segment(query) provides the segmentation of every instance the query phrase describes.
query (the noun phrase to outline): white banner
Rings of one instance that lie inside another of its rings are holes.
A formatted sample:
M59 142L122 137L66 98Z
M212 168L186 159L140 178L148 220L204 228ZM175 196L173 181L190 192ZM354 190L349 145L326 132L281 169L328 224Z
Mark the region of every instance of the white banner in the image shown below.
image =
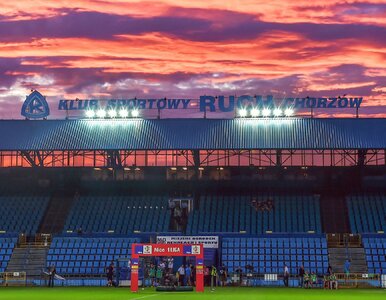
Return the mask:
M168 244L203 244L204 249L205 248L218 248L219 246L219 240L218 236L157 236L157 243Z

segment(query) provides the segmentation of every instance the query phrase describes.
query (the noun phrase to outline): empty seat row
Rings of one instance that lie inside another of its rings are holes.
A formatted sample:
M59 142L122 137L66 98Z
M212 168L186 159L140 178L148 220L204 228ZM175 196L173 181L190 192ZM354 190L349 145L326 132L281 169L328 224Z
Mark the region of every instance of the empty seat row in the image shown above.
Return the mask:
M168 208L168 197L164 196L151 196L96 196L78 197L69 214L64 229L65 231L70 230L76 231L80 229L85 232L104 232L113 231L120 234L129 234L136 231L147 232L167 232L170 221L170 211Z
M321 225L319 196L313 195L264 195L266 194L248 196L242 195L219 195L208 194L201 196L199 208L193 211L189 216L187 228L187 233L192 234L218 232L228 233L241 231L252 234L262 234L267 231L278 232L307 232L312 231L318 233L322 230ZM264 201L271 201L273 206L260 208L256 206L256 203L264 203Z
M105 239L96 237L94 241L92 238L72 237L56 237L51 244L47 257L47 266L55 265L59 274L79 275L84 274L88 274L101 275L105 274L105 270L106 266L120 258L126 258L131 256L131 244L140 242L139 238L111 238ZM99 245L103 245L106 243L112 248L105 248ZM62 248L63 244L67 247ZM119 244L120 248L117 247Z
M386 237L383 236L377 237L370 237L372 238L364 237L363 236L362 241L366 256L368 271L371 274L375 273L378 274L386 274L386 247L383 247L383 245L386 245Z
M381 231L386 232L386 221L385 217L386 213L386 194L359 194L357 195L351 195L346 198L348 210L351 229L353 233L375 233Z
M17 237L0 237L0 273L5 271L12 254L14 248L17 242Z
M40 197L8 196L0 196L0 230L8 232L35 234L42 219L49 200L49 197Z
M241 267L245 273L250 271L246 269L246 266L253 266L254 272L263 273L268 273L273 272L282 274L285 263L290 268L290 272L294 274L297 273L297 269L302 265L310 272L315 272L319 274L324 274L328 266L328 251L325 237L313 237L308 240L305 238L280 238L280 242L288 246L287 248L276 248L276 243L279 239L275 237L270 238L223 238L222 243L222 249L221 258L223 263L227 266L229 271L232 272ZM265 248L244 248L240 245L245 245L250 244L259 246L261 242ZM321 248L315 248L315 243L319 244ZM302 243L295 243L302 241Z

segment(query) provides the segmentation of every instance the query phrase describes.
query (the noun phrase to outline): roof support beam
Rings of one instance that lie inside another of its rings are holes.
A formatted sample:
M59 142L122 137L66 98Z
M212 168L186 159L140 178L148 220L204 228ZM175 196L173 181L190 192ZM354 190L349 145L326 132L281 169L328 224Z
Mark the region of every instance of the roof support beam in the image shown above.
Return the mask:
M365 165L367 150L365 149L360 149L358 150L358 154L357 165L359 166L363 166Z
M106 150L107 158L107 167L116 168L121 168L122 166L122 160L120 154L118 150L108 150L107 152Z
M276 166L278 167L282 166L282 150L278 149L276 152Z

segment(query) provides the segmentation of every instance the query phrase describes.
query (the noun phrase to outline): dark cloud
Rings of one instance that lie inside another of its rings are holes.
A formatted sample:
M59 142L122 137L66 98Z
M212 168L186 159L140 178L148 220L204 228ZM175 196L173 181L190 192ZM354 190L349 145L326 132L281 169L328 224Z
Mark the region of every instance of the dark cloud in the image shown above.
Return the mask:
M81 37L85 38L110 40L115 38L119 35L126 34L139 35L152 32L159 32L163 34L193 41L208 41L212 42L253 39L264 33L271 31L278 31L291 32L305 36L311 40L326 41L336 40L341 44L343 39L354 39L362 41L371 41L375 43L386 43L381 37L386 36L386 28L374 25L354 24L332 24L298 23L287 24L276 22L264 22L256 19L255 15L227 12L222 14L218 12L213 18L209 17L208 11L204 14L193 14L189 16L164 16L149 18L143 18L128 16L124 16L94 12L69 11L67 14L53 17L30 20L10 21L0 20L0 41L23 41L36 38L58 38ZM185 13L188 9L182 9Z

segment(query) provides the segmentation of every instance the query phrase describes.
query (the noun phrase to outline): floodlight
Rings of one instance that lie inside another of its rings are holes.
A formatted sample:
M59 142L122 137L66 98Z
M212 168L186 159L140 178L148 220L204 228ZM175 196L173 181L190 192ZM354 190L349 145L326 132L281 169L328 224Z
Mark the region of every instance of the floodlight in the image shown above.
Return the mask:
M281 116L282 114L282 110L279 108L275 108L273 112L274 116L277 117Z
M271 115L271 110L268 108L264 108L262 111L262 115L265 117L267 117Z
M98 114L96 115L100 118L104 118L106 115L106 111L102 109L99 109L96 114Z
M117 114L116 110L112 109L111 108L108 112L108 116L111 118L115 118L117 115Z
M120 109L119 112L119 116L122 118L127 118L129 114L128 110L124 109Z
M136 108L135 110L132 110L131 115L136 118L137 117L139 116L139 112Z
M239 112L239 116L242 117L246 117L247 115L247 110L245 109L240 109Z
M285 116L289 117L293 115L294 114L294 110L291 108L286 108L284 114L285 112Z
M252 108L251 111L251 116L254 117L258 117L260 113L260 111L256 108Z
M85 112L87 118L94 118L95 116L95 111L93 110L87 110L86 113Z

